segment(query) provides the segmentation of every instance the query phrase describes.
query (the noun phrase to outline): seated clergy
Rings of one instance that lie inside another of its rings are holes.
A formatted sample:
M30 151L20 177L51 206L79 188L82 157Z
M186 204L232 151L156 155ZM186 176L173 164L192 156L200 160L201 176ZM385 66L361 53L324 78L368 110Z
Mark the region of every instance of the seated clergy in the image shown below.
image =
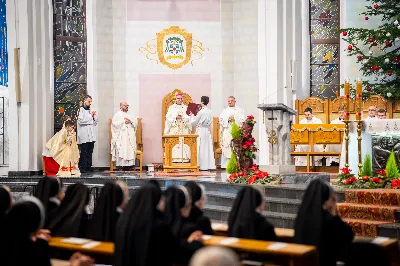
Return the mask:
M80 176L80 172L78 168L78 164L80 156L76 139L76 134L74 130L74 124L69 116L65 120L63 128L58 132L47 142L46 147L43 153L45 165L46 173L47 176L53 176L56 172L56 176L63 177Z
M120 110L114 116L112 120L112 136L111 147L112 161L116 161L116 166L124 167L124 171L135 166L136 153L137 149L136 144L136 131L138 123L137 119L132 113L128 112L129 106L126 102L120 102Z
M371 105L370 107L369 105L368 112L368 117L364 119L367 120L374 119L378 118L376 116L376 111L377 109L375 105Z
M313 112L311 108L307 107L304 112L305 118L303 118L300 122L300 124L322 124L322 121L318 118L313 115ZM305 166L306 164L306 157L300 157L300 156L295 158L296 162L295 166ZM296 145L296 151L303 152L309 152L310 150L310 146L308 145ZM323 149L323 145L314 145L314 151L317 152L323 152L324 148ZM324 157L318 156L314 156L316 162L315 165L321 165L321 159Z
M344 107L342 106L340 106L338 110L338 118L335 118L337 119L331 121L331 124L344 124L344 115L345 117ZM328 144L330 145L326 145L325 151L328 152L341 152L342 150L342 145L340 144ZM339 157L328 157L327 160L327 165L336 166L340 165L339 164Z
M379 109L377 112L377 119L387 119L386 114L386 110L384 109Z
M165 124L164 134L169 135L190 134L192 129L190 122L190 117L186 114L187 106L183 104L183 94L177 94L175 103L169 107L166 115ZM183 143L183 138L180 138L179 143L173 148L172 153L172 160L174 163L185 162L190 162L190 150L189 146Z

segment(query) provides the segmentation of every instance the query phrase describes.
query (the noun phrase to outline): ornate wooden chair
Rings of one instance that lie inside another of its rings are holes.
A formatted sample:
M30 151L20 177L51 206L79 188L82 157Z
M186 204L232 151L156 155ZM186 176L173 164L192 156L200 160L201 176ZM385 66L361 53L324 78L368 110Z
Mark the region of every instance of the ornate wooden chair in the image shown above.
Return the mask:
M136 140L137 148L136 157L139 161L139 169L141 173L143 169L143 150L142 131L142 118L138 118L138 125L136 131ZM112 120L110 117L109 121L110 149L110 171L114 171L114 163L112 160L111 150L112 132Z
M339 97L332 100L329 100L329 119L328 123L330 123L334 120L338 118L338 111L339 107L344 106L344 105L346 98L345 96L339 96ZM355 103L354 99L350 98L349 100L350 104L349 113L350 111L350 120L355 120L356 118Z
M220 134L221 134L220 130L219 117L213 117L213 123L212 127L213 137L213 146L215 162L215 165L220 167L220 164L218 164L218 160L221 158L222 154L222 150L220 146Z
M373 105L376 106L377 110L379 109L383 109L386 110L387 114L387 118L393 118L392 105L393 104L381 96L377 95L372 95L372 96L363 102L363 118L366 118L368 115L368 108Z
M299 123L304 117L304 110L309 107L313 110L313 115L321 120L323 124L325 124L329 123L328 101L329 100L324 100L314 96L310 96L312 97L309 97L304 100L296 100L295 103L295 107L298 112L296 116L296 124L300 124Z
M176 95L178 94L182 94L183 96L183 104L188 105L192 100L191 96L186 93L185 93L178 89L174 89L172 92L164 96L162 103L162 133L161 131L162 136L164 135L165 123L166 115L168 111L168 108L176 102ZM163 162L165 158L164 140L163 143Z

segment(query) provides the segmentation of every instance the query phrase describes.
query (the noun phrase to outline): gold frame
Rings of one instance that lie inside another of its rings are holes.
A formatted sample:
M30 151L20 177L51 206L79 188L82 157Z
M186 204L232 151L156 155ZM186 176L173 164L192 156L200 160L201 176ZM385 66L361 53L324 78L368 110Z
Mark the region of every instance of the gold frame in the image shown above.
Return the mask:
M171 27L162 31L158 33L157 34L157 52L159 61L163 64L170 68L175 70L182 67L188 63L190 62L192 51L192 47L193 43L192 34L185 31L187 30L183 29L182 29L177 26L171 26ZM186 56L184 61L178 64L172 64L166 61L165 57L164 56L164 52L163 41L165 36L171 34L177 34L181 35L185 38L186 42Z

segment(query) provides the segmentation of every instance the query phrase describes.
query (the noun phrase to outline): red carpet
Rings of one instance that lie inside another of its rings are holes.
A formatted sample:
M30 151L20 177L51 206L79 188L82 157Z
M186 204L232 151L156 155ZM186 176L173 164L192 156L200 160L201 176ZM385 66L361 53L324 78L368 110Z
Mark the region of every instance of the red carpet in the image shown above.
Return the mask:
M359 189L355 190L345 190L345 203L337 203L337 209L339 214L348 224L352 226L354 233L358 235L374 237L378 235L379 225L397 222L396 211L400 211L400 190L386 189Z

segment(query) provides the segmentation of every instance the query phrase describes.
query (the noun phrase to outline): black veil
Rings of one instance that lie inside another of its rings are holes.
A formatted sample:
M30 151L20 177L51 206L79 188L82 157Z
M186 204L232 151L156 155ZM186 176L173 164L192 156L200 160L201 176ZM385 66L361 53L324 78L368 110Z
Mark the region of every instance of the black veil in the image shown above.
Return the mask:
M301 244L318 246L320 243L320 239L325 213L323 206L324 202L328 200L333 192L333 191L330 185L324 181L318 178L312 180L306 190L301 203L295 222L295 235L294 239L295 243Z
M81 183L77 183L69 186L66 191L65 196L59 207L54 212L49 214L50 218L46 227L48 229L52 232L52 236L75 237L81 237L84 230L83 226L84 226L86 215L85 209L87 204L89 203L90 195L89 190L87 186Z
M157 207L161 197L161 190L155 184L148 183L134 192L134 193L117 224L115 244L115 266L135 265L136 266L146 266L147 256L151 256L151 251L148 250L153 226L156 217Z
M231 210L229 214L228 221L228 235L234 237L241 237L252 238L257 239L257 230L255 227L255 221L257 217L256 208L262 203L263 199L262 193L255 188L250 186L246 186L239 191L235 199Z
M115 238L115 234L116 226L119 216L117 209L122 203L124 199L124 195L122 189L118 184L111 182L107 182L102 189L99 197L97 201L93 216L89 228L87 237L94 240L103 241L114 242Z
M52 198L56 196L62 189L63 184L61 180L57 177L43 177L38 183L34 196L38 198L42 203L46 211L48 206L50 198Z
M183 218L181 214L181 209L188 205L189 199L189 194L186 188L182 186L177 187L171 187L166 190L165 195L166 200L164 213L165 221L170 227L174 236L178 237L181 227L183 223Z

